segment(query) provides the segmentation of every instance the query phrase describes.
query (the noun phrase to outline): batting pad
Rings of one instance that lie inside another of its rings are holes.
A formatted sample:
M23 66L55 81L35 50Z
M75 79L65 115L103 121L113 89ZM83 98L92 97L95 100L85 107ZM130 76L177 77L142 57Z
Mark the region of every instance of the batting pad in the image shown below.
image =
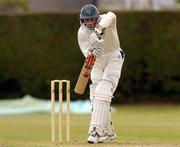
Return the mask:
M111 108L108 113L108 115L105 125L105 129L108 135L112 135L114 133L114 129L112 125L111 112Z
M97 128L97 132L100 136L102 134L104 129L107 122L107 120L109 116L110 102L100 100L94 99L93 108L92 114L91 117L90 130L91 132L91 128L95 127Z
M93 101L93 97L95 92L95 90L97 86L97 84L91 84L89 87L90 93L90 97L91 103Z
M113 86L111 82L106 80L101 80L98 84L95 90L94 97L94 99L99 100L110 102L111 102L111 100L113 96Z

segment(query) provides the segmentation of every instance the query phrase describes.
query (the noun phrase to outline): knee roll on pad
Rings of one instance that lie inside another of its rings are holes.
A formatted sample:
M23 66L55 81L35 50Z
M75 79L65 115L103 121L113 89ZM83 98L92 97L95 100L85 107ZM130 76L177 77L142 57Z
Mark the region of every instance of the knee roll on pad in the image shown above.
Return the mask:
M105 80L101 80L98 84L95 90L95 92L93 98L97 100L99 100L111 102L111 100L113 96L113 84L109 81Z

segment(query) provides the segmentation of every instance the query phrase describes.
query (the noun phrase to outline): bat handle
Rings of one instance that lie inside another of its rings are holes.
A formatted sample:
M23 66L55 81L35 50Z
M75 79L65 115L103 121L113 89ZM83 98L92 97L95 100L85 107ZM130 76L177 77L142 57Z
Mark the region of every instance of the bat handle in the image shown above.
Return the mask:
M86 61L85 67L91 69L92 69L93 66L96 58L94 55L88 55Z

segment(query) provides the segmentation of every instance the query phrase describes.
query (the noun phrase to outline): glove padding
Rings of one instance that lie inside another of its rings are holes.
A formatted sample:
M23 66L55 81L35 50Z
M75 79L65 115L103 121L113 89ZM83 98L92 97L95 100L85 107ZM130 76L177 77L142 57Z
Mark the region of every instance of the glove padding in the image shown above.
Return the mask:
M90 51L89 52L95 56L97 58L101 56L104 52L104 49L102 48L92 48L88 50Z
M99 37L97 33L93 32L90 36L90 46L91 46L89 50L89 52L95 56L96 57L100 57L104 52L104 47L103 49L104 44L104 40Z
M93 48L103 48L104 42L104 40L99 37L97 33L93 32L90 36L90 40L89 38L90 42L90 44L92 47Z

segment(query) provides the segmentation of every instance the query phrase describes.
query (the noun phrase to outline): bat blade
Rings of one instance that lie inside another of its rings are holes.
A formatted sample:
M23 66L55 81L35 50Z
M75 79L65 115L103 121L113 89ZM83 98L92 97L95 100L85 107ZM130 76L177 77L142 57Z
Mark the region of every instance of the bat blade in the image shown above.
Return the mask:
M74 92L78 94L83 94L88 83L90 75L91 69L87 69L84 65L80 73L78 80L74 89Z
M84 64L81 70L78 80L74 89L74 92L78 94L83 94L88 83L92 68L94 64L95 60L95 56L91 55L89 55L86 59Z

